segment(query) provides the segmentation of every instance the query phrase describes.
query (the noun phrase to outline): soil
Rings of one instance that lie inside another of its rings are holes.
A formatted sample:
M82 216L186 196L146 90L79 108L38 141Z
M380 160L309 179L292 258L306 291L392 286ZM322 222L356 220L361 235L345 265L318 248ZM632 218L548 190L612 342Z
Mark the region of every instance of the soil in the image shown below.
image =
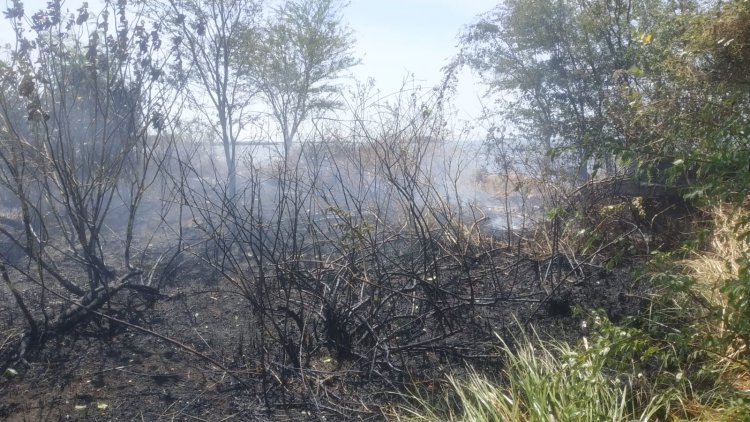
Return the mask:
M471 274L479 300L472 306L462 307L453 315L449 337L405 353L393 368L383 367L368 373L368 363L321 348L303 370L265 361L257 353L267 334L260 331L246 299L230 284L197 260L186 259L163 279L158 300L149 303L136 291L123 291L101 312L128 323L117 323L97 316L68 333L50 336L41 348L29 350L24 361L13 365L16 375L0 377L0 419L10 421L59 421L80 420L101 421L350 420L386 420L410 386L429 393L447 373L462 372L468 365L496 372L501 367L495 334L510 340L521 327L533 327L542 338L578 339L581 316L574 316L573 308L585 310L604 309L614 321L637 312L642 305L637 286L632 282L626 262L614 271L586 264L572 269L568 263L556 272L557 260L536 260L496 248L476 259ZM0 357L7 359L24 330L23 321L10 293L3 286L0 295ZM555 272L567 277L552 283ZM459 273L444 272L443 277L460 277ZM426 329L435 329L435 325L425 324Z

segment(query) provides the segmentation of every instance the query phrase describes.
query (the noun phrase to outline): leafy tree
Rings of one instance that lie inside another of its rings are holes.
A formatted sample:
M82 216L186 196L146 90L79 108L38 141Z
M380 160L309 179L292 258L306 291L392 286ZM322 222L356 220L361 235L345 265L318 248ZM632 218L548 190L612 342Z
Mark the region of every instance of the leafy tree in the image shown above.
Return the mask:
M638 65L618 81L617 99L613 101L612 119L627 141L626 153L643 161L653 157L683 164L673 170L698 170L691 181L712 185L714 192L727 188L731 190L747 185L727 184L720 180L730 174L735 178L746 175L746 161L742 156L748 149L747 133L748 123L747 109L750 104L748 81L745 70L750 56L747 45L750 40L749 16L746 3L705 5L706 11L693 6L674 12L661 14L647 35L649 42L634 50ZM696 193L704 191L701 187L696 187ZM703 181L695 180L695 176L700 176Z
M106 5L94 22L85 5L74 14L64 14L59 2L52 2L27 20L22 3L17 1L4 13L16 33L16 46L9 64L0 68L3 89L0 95L0 185L12 194L13 209L20 213L20 225L0 224L0 238L13 248L0 252L0 274L14 295L30 326L30 340L36 341L43 337L38 319L54 331L70 328L84 320L90 311L98 309L120 290L132 287L141 270L131 265L130 257L135 215L160 163L157 153L172 97L163 83L157 51L160 45L158 31L147 31L141 24L129 24L125 1ZM132 193L127 202L126 243L121 267L106 246L113 241L105 228L121 188ZM29 307L22 295L17 295L6 266L14 268L33 284L38 307ZM51 294L72 302L69 307L54 318L47 314L48 298ZM115 25L110 18L110 13L118 19Z
M336 0L292 0L278 7L266 26L256 31L246 31L244 38L245 51L249 52L242 62L246 71L245 76L251 85L256 87L271 110L272 115L281 132L286 156L299 130L301 124L314 113L331 109L336 107L335 95L340 91L334 82L348 69L358 63L352 55L353 40L350 30L341 23L340 6Z
M750 187L750 87L747 69L750 62L750 8L747 2L719 2L673 14L664 18L654 32L653 48L641 51L641 60L645 64L643 72L622 90L629 100L621 115L622 126L639 134L639 142L634 146L636 153L669 157L675 164L673 173L691 178L687 197L705 205L729 203L738 209L746 209ZM723 353L734 348L744 349L745 364L750 367L750 353L746 350L750 340L750 261L744 248L741 258L726 265L737 268L737 275L721 282L719 289L726 299L726 304L715 310L716 325L723 327L720 334L707 335L708 340L699 346ZM745 245L750 234L747 223L750 217L741 211L732 228L733 234Z
M506 104L498 113L506 128L533 145L539 145L547 156L565 154L572 159L578 181L587 179L586 162L592 158L613 168L612 154L622 146L623 138L608 117L608 105L619 72L626 71L633 65L632 47L639 42L635 28L646 23L645 3L626 0L595 0L590 2L534 0L510 0L499 5L465 30L461 37L461 51L457 64L467 65L481 74L491 94L495 94Z
M221 140L227 169L227 194L231 198L237 193L237 143L241 137L249 116L247 108L253 100L254 90L241 78L247 63L239 58L245 56L246 52L240 40L241 34L255 27L260 10L259 2L243 0L172 0L168 2L145 0L155 16L162 16L162 22L172 34L171 41L178 54L175 67L177 75L186 84L188 97L195 111L209 121L216 136Z

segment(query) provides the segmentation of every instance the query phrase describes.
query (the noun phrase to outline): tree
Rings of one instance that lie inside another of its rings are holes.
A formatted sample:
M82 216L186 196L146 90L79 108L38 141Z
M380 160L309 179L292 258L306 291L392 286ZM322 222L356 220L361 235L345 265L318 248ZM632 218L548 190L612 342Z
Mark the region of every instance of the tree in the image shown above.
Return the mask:
M566 153L571 160L579 182L588 178L587 163L591 157L612 165L609 159L622 143L622 137L608 119L608 104L618 70L626 71L633 66L631 48L638 41L637 26L646 24L644 9L648 5L630 0L595 0L591 2L534 0L509 0L484 15L461 35L462 50L457 62L480 72L491 93L498 95L506 104L504 109L498 111L507 129L534 145L540 145L547 157Z
M221 140L227 169L228 197L233 197L237 191L237 143L247 122L247 108L254 96L253 89L245 84L241 76L247 63L239 58L245 55L243 44L239 42L241 33L249 31L255 26L260 9L258 2L243 0L171 0L167 2L146 0L156 16L162 16L162 21L173 32L172 41L179 54L176 64L177 75L185 78L189 98L196 112L202 115L207 121L216 123L210 125L217 137ZM187 63L181 62L184 55Z
M511 97L511 107L501 113L515 130L526 130L552 150L559 146L581 149L583 158L590 154L627 158L653 175L659 170L659 184L667 184L678 175L691 205L701 205L709 216L717 203L726 210L728 203L738 218L729 224L725 216L717 216L717 239L736 236L744 247L750 234L746 212L750 182L750 85L747 70L750 63L750 9L746 1L725 2L596 0L592 2L513 0L496 9L466 31L462 39L464 48L460 60L483 73L491 91ZM683 262L663 273L664 261L660 262L652 280L681 279L679 286L655 283L656 297L669 297L669 302L653 301L649 306L659 315L664 306L674 310L675 300L685 300L678 307L686 311L657 325L685 334L668 339L669 348L684 349L679 353L695 357L704 351L736 361L742 355L745 374L750 357L747 347L750 342L750 262L744 249L735 258L729 247L713 242L710 257L726 255L726 269L715 279L704 275L686 276ZM706 233L695 234L697 226L703 227L705 215L701 215L701 225L679 223L678 230L660 229L677 238L689 232L693 239L667 255L678 261L688 256L700 255ZM663 342L663 330L645 327L644 332ZM707 321L722 329L703 336ZM715 361L710 359L699 364L710 368ZM669 202L663 213L675 206Z
M746 213L750 189L750 81L747 70L750 63L750 6L745 1L717 2L695 4L686 3L687 7L665 14L649 34L648 45L638 50L640 68L620 84L621 97L615 119L630 139L629 152L641 160L651 157L661 158L671 165L665 176L680 178L686 184L685 197L715 219L715 239L729 239L743 246L737 254L727 246L715 240L709 244L710 256L723 257L725 269L715 279L696 274L690 283L694 292L708 288L714 301L690 303L696 311L688 321L696 325L685 331L699 327L700 332L705 332L705 320L722 329L702 336L691 336L688 344L697 344L696 349L743 360L745 372L750 364L750 353L747 346L750 342L750 262L746 247L750 232L750 216ZM704 254L701 250L705 234L700 234L697 251L685 246L692 256ZM731 220L721 214L728 206L732 214ZM681 294L685 289L681 286L670 293Z
M678 11L663 11L648 32L643 32L644 41L632 51L636 64L618 80L617 93L611 102L611 118L626 141L625 152L641 161L666 159L669 163L684 162L697 169L704 167L699 173L712 177L728 172L736 179L746 167L746 159L737 155L748 147L746 133L748 125L747 109L750 104L746 67L750 62L748 43L750 39L749 13L746 3L706 4L703 11L698 5L685 2ZM717 180L716 187L724 184Z
M335 94L340 91L334 82L347 70L359 62L351 54L353 43L351 31L341 23L340 6L336 0L295 0L287 2L275 10L275 15L263 29L246 32L243 40L248 54L243 61L246 71L245 76L251 85L256 87L271 110L272 115L279 127L284 144L284 151L287 156L302 123L315 112L329 110L336 107Z
M20 258L0 250L0 274L11 290L31 329L30 340L36 341L43 337L38 320L54 331L61 331L74 326L105 304L121 289L132 288L141 270L131 265L130 259L133 225L143 195L158 168L157 147L167 123L171 96L163 83L159 53L159 32L146 30L141 24L129 25L125 1L106 5L95 21L90 21L87 5L70 15L63 13L59 2L53 2L27 20L21 2L16 2L5 13L15 31L17 43L10 64L1 68L3 89L0 96L0 185L10 192L21 221L17 226L3 224L0 228L0 239L22 253ZM106 245L120 242L105 230L121 188L133 193L126 203L126 243L121 267ZM39 305L30 309L22 295L16 293L6 267L12 267L31 284ZM53 319L47 313L48 299L52 294L72 303ZM127 168L140 170L126 177ZM118 19L113 26L109 14Z

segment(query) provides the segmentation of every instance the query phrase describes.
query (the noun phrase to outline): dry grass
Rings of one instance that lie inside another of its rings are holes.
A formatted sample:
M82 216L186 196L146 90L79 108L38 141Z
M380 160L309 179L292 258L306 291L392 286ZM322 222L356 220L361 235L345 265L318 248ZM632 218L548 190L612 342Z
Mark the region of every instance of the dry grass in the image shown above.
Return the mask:
M680 266L694 281L690 293L697 302L703 304L703 308L719 311L712 317L696 319L703 326L697 331L723 338L730 337L731 341L719 343L724 345L725 350L717 350L714 367L721 380L738 391L750 391L750 374L746 365L741 362L748 346L738 337L727 331L726 322L731 309L726 296L722 291L724 284L729 280L737 279L742 269L742 260L747 258L750 251L750 244L738 234L749 232L750 228L747 223L750 215L744 208L724 204L711 208L708 213L712 218L712 229L703 248L692 252L691 256L679 262ZM716 410L693 401L693 414L701 415L699 420L726 420L718 416Z
M738 233L747 232L750 228L745 222L750 217L746 211L737 207L723 204L713 208L708 214L713 217L713 229L704 249L693 252L692 256L679 262L695 282L694 293L701 296L703 302L722 309L722 315L728 311L727 299L721 291L724 281L738 278L741 267L741 259L748 256L750 249L748 242L738 237ZM712 327L718 330L719 334L723 334L725 330L723 322L717 327ZM728 356L740 353L740 350L736 350Z
M690 274L708 291L715 293L723 280L738 276L740 266L737 261L747 255L750 250L750 245L745 241L738 238L737 234L750 229L748 225L742 222L748 218L748 212L728 205L720 205L710 210L709 215L713 216L713 230L711 236L708 240L706 250L695 252L693 257L682 261L683 266L690 270ZM712 296L708 299L723 300L719 297Z

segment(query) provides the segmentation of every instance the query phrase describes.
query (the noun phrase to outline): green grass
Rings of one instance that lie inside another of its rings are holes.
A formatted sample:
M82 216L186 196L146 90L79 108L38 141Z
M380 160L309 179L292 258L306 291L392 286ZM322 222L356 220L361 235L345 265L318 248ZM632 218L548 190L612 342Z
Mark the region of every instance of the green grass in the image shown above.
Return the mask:
M584 421L630 421L651 420L662 407L659 400L653 399L642 409L631 408L630 392L633 387L629 381L623 381L608 373L602 366L603 358L586 350L578 351L563 342L543 342L536 338L522 337L514 351L504 342L500 347L505 359L504 369L493 380L472 370L465 376L448 376L442 396L425 397L424 393L416 392L412 397L414 405L404 409L397 419L421 421L541 421L547 422Z

